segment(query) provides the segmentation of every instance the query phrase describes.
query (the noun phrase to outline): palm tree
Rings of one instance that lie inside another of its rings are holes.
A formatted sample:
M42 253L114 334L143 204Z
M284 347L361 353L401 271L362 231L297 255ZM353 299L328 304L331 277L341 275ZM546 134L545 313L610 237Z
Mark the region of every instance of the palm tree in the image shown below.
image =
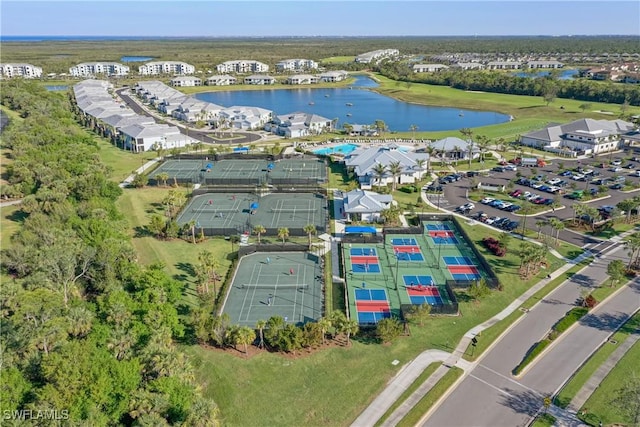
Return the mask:
M389 164L389 171L392 176L393 180L392 185L392 191L395 191L397 186L397 179L396 179L402 172L402 166L400 162L398 161L394 161Z
M282 239L283 244L285 243L285 239L289 237L289 229L285 227L282 227L278 229L278 238L281 239Z
M523 240L524 239L526 230L526 225L527 215L528 215L532 212L533 208L532 202L524 201L522 205L521 213L523 214L522 236Z
M473 154L473 149L474 147L472 138L473 132L471 129L467 128L463 128L459 130L461 134L466 137L466 141L468 145L467 147L469 159L469 167L471 167L472 156Z
M638 201L634 198L630 199L626 199L618 203L616 206L619 210L624 211L626 214L626 221L628 224L631 220L631 211L638 207Z
M264 320L262 319L257 321L256 326L257 331L258 329L259 337L259 342L258 347L263 349L264 345L264 330L267 324L268 323Z
M229 238L232 248L232 253L234 250L234 245L240 241L240 237L239 236L234 234L235 235L231 235Z
M349 319L342 325L342 329L343 331L346 335L347 341L347 345L351 344L350 343L350 337L353 335L357 334L359 330L359 326L358 322L354 319Z
M166 188L167 183L168 178L169 180L169 174L166 172L161 172L156 175L156 180L159 180L163 182L163 186L165 186Z
M342 126L344 130L347 135L351 135L351 134L353 131L353 125L352 125L348 123L344 123Z
M187 226L191 233L192 241L193 244L196 244L195 233L196 224L196 220L195 219L191 219L187 224Z
M377 119L374 123L374 126L376 130L381 137L383 136L383 132L387 129L386 123L382 120L381 119Z
M378 191L380 188L382 183L382 179L383 179L387 171L387 167L381 163L377 163L373 168L372 171L374 174L378 184Z
M484 163L485 157L484 158L485 152L489 146L490 142L489 138L483 135L478 135L476 138L476 143L480 151L480 160L483 164Z
M308 224L303 227L303 230L308 236L309 249L311 249L312 240L312 236L316 234L317 232L315 225L312 224Z
M383 219L385 223L394 223L398 221L400 214L400 210L397 205L393 205L388 208L381 211L380 215L382 219Z
M431 162L433 157L437 150L430 143L425 149L425 151L429 156L427 160L427 173L431 173Z
M547 220L543 219L539 219L536 221L536 225L538 233L537 239L540 239L541 235L542 229L546 224L547 226Z
M555 244L557 247L558 243L559 237L559 232L565 228L565 226L564 222L557 218L550 218L549 220L549 224L554 231L555 229Z
M331 328L332 324L332 323L329 319L325 317L321 317L317 322L317 323L321 329L322 333L322 343L324 346L325 342L325 336L329 328Z
M265 233L266 231L265 227L262 225L258 224L253 227L253 233L257 235L258 237L258 244L261 244L261 235Z
M235 330L234 339L236 344L244 345L244 350L245 356L248 356L248 345L254 342L256 338L255 330L247 326L242 326Z
M629 258L630 256L628 267L630 268L636 261L640 252L640 233L634 233L624 239L624 244L625 248L629 250Z
M410 125L409 129L412 133L413 134L412 138L415 143L415 133L418 129L418 126L414 124L413 124L411 125Z

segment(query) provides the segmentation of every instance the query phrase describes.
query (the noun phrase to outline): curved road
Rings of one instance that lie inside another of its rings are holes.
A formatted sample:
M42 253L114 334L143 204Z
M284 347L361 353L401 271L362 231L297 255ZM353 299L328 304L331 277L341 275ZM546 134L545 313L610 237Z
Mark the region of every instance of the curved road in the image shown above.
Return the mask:
M188 128L182 123L176 125L179 129L181 133L209 144L223 143L234 144L250 144L260 140L261 136L255 133L238 131L233 133L229 132L204 131ZM137 114L152 117L157 120L167 121L167 118L162 116L143 107L137 98L129 95L128 92L131 88L122 88L115 90L119 97ZM211 136L214 134L230 135L225 138L215 138Z
M596 286L606 279L606 266L613 259L628 260L621 244L615 244L605 254L546 297L517 322L480 360L476 365L439 405L427 414L427 419L420 425L428 427L502 426L506 427L525 426L542 406L544 396L553 395L570 377L573 373L609 336L618 327L633 313L640 308L640 283L636 280L621 288L616 294L595 309L559 339L519 378L512 376L511 372L535 342L543 338L552 325L574 306L583 290Z

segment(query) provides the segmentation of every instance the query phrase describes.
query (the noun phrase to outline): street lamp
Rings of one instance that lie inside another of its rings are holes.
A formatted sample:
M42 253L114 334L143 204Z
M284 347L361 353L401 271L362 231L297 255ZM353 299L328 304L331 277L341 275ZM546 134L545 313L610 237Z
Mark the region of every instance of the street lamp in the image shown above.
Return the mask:
M398 284L399 266L399 253L397 253L395 254L396 258L396 266L395 285L395 290L398 290Z

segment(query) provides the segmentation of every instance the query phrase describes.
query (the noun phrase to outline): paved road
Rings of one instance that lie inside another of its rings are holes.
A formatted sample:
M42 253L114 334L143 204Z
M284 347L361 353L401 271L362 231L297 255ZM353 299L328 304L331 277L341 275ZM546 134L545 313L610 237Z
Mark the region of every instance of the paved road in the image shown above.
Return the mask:
M626 259L626 254L620 245L615 245L609 252L576 275L538 304L511 329L481 360L465 379L447 396L422 425L438 427L489 426L510 427L527 425L532 416L541 408L543 396L553 394L618 325L625 321L627 316L640 308L640 286L637 282L625 287L617 294L586 317L560 340L519 379L513 377L510 372L521 360L533 343L542 338L554 323L564 315L581 295L581 291L598 284L606 278L606 265L613 259Z
M232 138L229 132L219 133L222 135L228 135L221 138L213 138L214 132L205 132L189 128L188 131L182 123L178 127L181 133L189 136L203 142L212 144L219 143L242 144L251 144L261 139L260 135L255 133L235 131ZM140 105L138 99L127 94L130 88L122 88L115 91L136 114L143 115L166 121L166 118L161 117L159 114L151 113Z

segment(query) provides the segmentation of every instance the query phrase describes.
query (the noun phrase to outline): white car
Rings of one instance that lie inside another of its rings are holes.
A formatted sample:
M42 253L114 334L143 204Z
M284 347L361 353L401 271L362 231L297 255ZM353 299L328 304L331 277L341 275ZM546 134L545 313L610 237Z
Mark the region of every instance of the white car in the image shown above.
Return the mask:
M517 167L514 165L510 164L503 166L504 170L511 171L517 171Z
M609 171L614 172L619 172L623 170L621 167L616 167L618 166L609 168Z
M614 166L620 166L622 163L622 161L618 159L615 160L610 163Z
M489 197L484 197L480 202L480 203L485 204L487 204L495 200L495 198Z
M546 182L549 184L553 186L554 186L561 182L561 179L557 178L555 178L548 181Z

